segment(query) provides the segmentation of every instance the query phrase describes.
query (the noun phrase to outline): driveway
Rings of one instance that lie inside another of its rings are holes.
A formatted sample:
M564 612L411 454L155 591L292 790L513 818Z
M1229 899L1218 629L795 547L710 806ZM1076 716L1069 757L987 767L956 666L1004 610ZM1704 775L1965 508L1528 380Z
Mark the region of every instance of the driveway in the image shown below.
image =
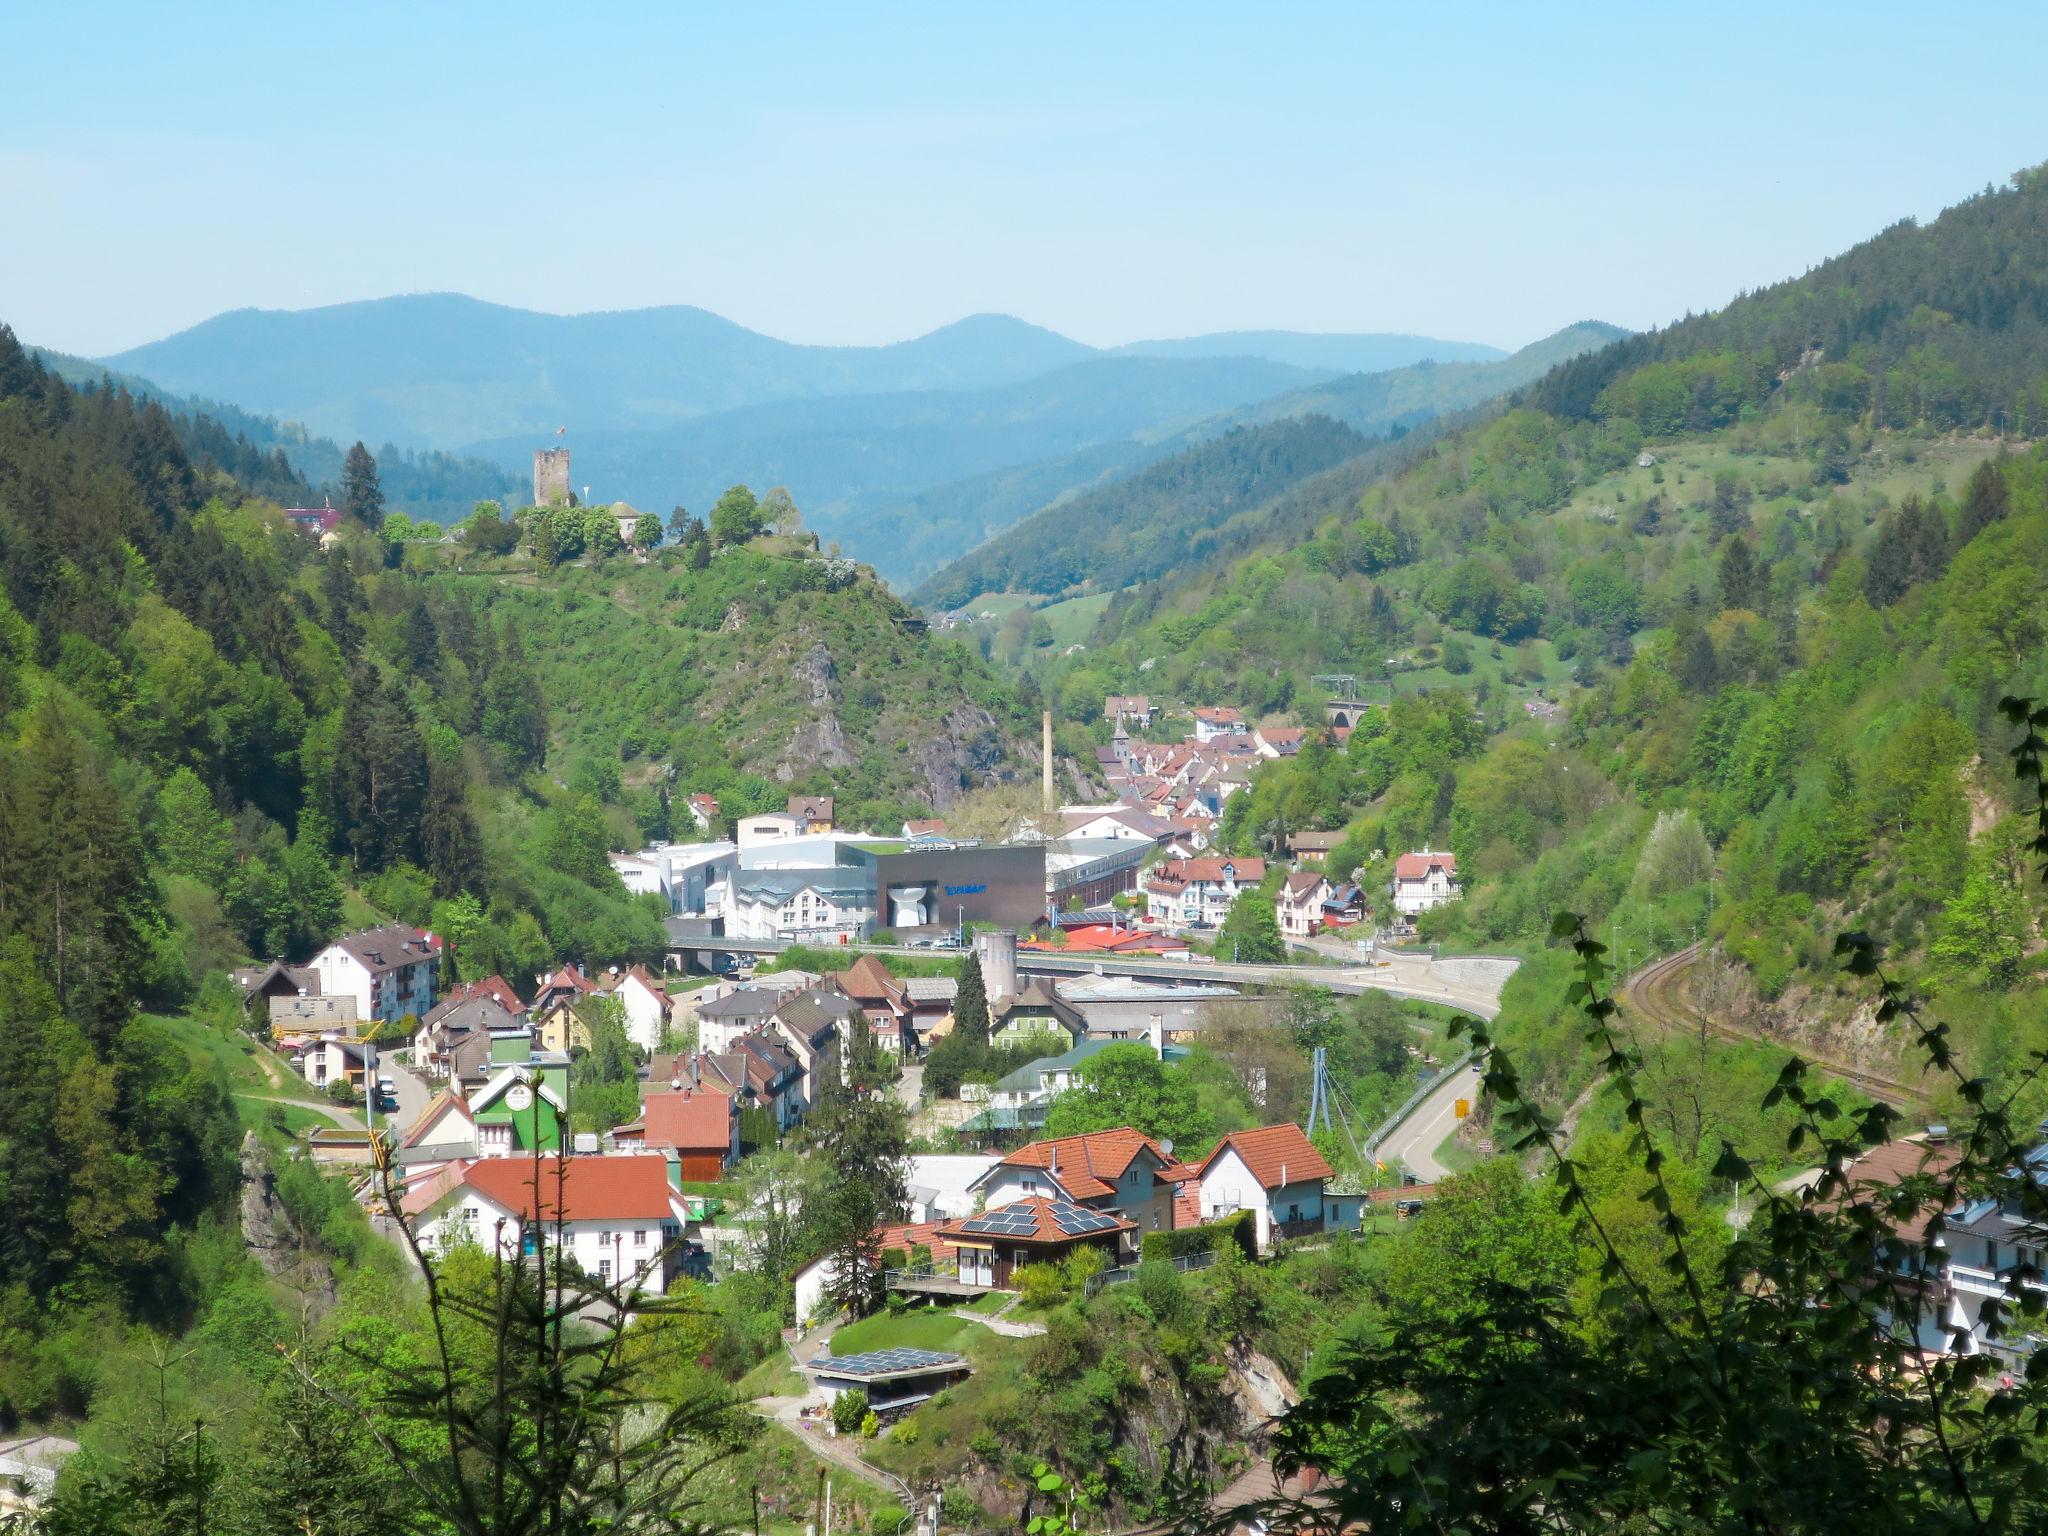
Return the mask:
M921 1108L922 1084L924 1065L921 1061L902 1065L901 1076L895 1087L897 1098L914 1115Z
M394 1084L397 1108L391 1112L377 1111L376 1122L379 1127L394 1129L402 1135L415 1124L435 1095L436 1087L425 1078L399 1062L394 1055L380 1052L377 1063L378 1075L391 1078Z

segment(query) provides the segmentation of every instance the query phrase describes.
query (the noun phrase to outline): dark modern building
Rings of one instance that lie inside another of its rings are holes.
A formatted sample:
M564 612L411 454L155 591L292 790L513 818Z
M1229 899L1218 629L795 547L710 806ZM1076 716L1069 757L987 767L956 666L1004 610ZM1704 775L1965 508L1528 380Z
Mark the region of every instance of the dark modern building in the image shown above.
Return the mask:
M877 924L904 936L926 930L949 930L962 922L1026 928L1046 915L1046 849L1044 844L982 845L883 851L849 843L838 850L841 861L863 865L873 871Z

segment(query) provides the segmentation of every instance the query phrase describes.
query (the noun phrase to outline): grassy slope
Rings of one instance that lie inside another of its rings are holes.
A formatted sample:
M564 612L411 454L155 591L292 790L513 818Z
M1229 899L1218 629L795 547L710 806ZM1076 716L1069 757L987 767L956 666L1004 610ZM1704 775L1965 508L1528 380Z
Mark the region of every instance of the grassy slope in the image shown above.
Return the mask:
M945 637L913 635L898 622L908 611L871 577L830 580L824 562L736 550L697 572L666 560L644 565L624 560L548 573L446 574L516 623L538 672L562 762L584 755L674 760L686 773L693 764L716 762L802 788L836 793L854 820L865 803L921 808L950 799L971 771L1011 777L1021 766L1014 697L976 657Z

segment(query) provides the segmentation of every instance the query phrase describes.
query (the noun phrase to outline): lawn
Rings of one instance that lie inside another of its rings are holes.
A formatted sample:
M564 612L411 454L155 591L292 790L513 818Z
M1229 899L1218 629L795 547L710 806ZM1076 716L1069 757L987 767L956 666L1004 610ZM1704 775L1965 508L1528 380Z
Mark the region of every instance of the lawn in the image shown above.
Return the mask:
M829 1346L836 1356L893 1348L914 1348L945 1351L961 1348L963 1333L979 1331L976 1326L945 1311L921 1310L894 1315L885 1311L838 1330Z
M797 1396L805 1391L806 1383L792 1365L786 1353L779 1349L760 1362L734 1385L734 1395L741 1399L753 1399L768 1396Z
M1054 646L1061 647L1085 642L1111 598L1111 593L1098 593L1051 604L1039 611L1051 629Z
M959 1310L982 1315L992 1315L1001 1311L1012 1299L1011 1293L1003 1292L988 1292L964 1304Z
M195 1062L218 1065L234 1097L243 1125L268 1139L280 1136L297 1139L313 1128L334 1123L332 1118L302 1105L328 1102L291 1067L248 1036L224 1032L191 1015L151 1015L152 1020L166 1028Z

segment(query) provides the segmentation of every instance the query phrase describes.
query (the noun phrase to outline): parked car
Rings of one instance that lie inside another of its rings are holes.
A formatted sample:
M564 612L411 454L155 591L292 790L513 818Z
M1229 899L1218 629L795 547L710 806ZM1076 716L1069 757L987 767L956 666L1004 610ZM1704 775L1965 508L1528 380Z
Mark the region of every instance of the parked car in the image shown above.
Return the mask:
M395 1079L388 1076L380 1076L376 1081L377 1107L383 1111L392 1111L398 1109Z

